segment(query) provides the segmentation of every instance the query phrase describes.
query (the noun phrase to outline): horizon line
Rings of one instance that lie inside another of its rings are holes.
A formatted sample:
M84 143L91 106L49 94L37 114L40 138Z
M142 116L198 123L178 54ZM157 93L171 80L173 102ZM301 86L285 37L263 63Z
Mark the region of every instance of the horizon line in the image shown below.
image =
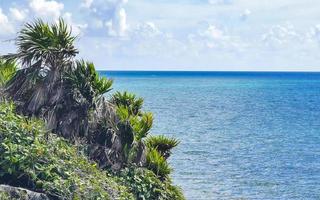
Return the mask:
M97 71L119 72L230 72L230 73L234 72L239 73L239 72L260 73L320 73L320 69L319 71L315 71L307 70L309 71L297 70L292 70L288 71L284 70L245 70L148 70L140 69L126 70L118 69L120 70L108 69L97 69Z

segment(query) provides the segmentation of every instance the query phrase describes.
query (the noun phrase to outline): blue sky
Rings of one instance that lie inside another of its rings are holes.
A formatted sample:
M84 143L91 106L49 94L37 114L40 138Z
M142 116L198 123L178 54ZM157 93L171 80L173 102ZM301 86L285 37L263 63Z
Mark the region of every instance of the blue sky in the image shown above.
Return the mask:
M14 38L15 34L24 23L35 18L40 18L50 21L54 21L63 16L71 26L75 34L79 35L77 46L81 52L79 56L87 60L93 61L98 69L127 70L242 70L265 71L320 71L320 2L313 0L156 0L21 0L0 0L0 55L14 50L14 45L6 40Z

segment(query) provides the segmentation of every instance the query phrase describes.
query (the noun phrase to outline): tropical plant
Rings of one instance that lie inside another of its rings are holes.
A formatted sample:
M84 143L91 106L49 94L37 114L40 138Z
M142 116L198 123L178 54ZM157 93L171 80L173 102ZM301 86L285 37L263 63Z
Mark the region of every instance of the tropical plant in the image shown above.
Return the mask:
M73 43L77 37L72 36L70 30L61 18L58 23L50 25L39 20L33 23L27 23L19 33L15 41L18 48L17 52L2 56L8 60L15 60L21 64L22 70L19 70L7 87L7 91L14 100L18 100L24 102L23 108L33 114L37 112L50 98L49 93L54 90L56 94L55 99L60 99L62 87L61 86L62 74L64 69L70 67L70 63L69 62L78 52Z
M121 106L126 107L129 112L130 115L139 115L143 104L143 98L137 98L135 94L130 93L126 91L122 93L120 92L118 92L114 93L111 99L111 103L112 103L119 107Z
M130 119L130 123L132 126L134 133L135 139L136 141L140 141L149 134L150 129L152 128L153 122L153 117L152 113L148 112L144 113L142 113L141 116L135 116Z
M15 59L20 61L23 67L30 67L34 66L37 68L45 68L43 67L53 68L64 67L64 63L73 58L79 51L74 47L74 42L76 38L72 35L70 30L66 24L63 19L59 19L59 23L50 25L40 20L38 20L33 23L27 23L24 27L19 33L16 42L18 49L17 53L9 54L3 57L9 59Z
M0 87L4 87L9 80L14 76L17 70L17 66L15 62L13 61L3 60L5 59L0 59Z
M75 37L71 35L71 30L61 18L58 23L49 25L40 20L33 23L27 23L23 29L18 34L16 41L18 49L17 53L9 54L2 57L9 60L16 60L21 63L22 69L17 72L7 85L5 92L17 103L17 111L26 115L32 115L44 118L49 129L56 133L74 141L79 137L85 137L88 133L88 122L89 112L95 107L97 99L104 93L109 91L113 82L105 78L100 78L94 68L92 63L81 61L74 61L74 58L78 51L74 46Z
M98 73L95 69L94 64L90 62L86 62L83 60L79 60L81 61L77 61L76 60L74 69L73 69L66 73L66 80L68 80L70 84L68 85L73 88L75 93L80 93L84 99L88 100L90 105L91 104L95 104L98 99L102 95L111 90L111 88L113 81L104 77L100 77Z
M128 187L138 200L148 200L146 199L155 200L184 200L183 193L182 195L181 189L175 186L172 186L171 180L168 179L164 181L160 181L158 177L151 171L147 169L143 168L130 167L124 169L118 174L120 182L121 182Z
M169 165L165 158L156 150L158 149L148 149L147 156L147 162L146 164L148 169L152 170L154 173L162 179L164 179L168 177L172 170Z
M179 142L177 139L173 138L169 138L163 135L157 135L155 136L150 136L146 138L145 142L148 148L152 149L156 149L163 157L167 159L171 154L171 150L179 144Z
M15 106L9 102L2 102L0 105L0 180L2 184L5 183L13 186L22 187L47 194L53 199L116 199L133 199L127 188L118 183L116 179L98 168L95 163L90 162L85 156L83 152L79 152L77 147L69 143L64 139L53 134L47 132L41 120L37 119L30 119L15 113Z
M15 41L18 48L17 52L2 56L8 60L15 60L21 64L22 69L17 72L16 74L8 84L6 91L12 99L22 103L18 105L18 110L29 115L39 115L40 110L42 110L50 104L51 109L45 109L44 113L47 113L60 105L68 91L64 92L66 89L63 84L63 74L66 69L71 67L71 61L78 52L73 45L75 38L71 33L67 26L61 18L58 23L50 25L39 20L33 23L27 23L19 33Z
M11 104L0 104L0 176L7 181L15 180L30 184L25 186L44 191L48 194L58 198L67 197L67 199L105 199L109 194L109 179L93 166L87 166L88 162L82 154L87 154L90 160L96 161L101 169L111 169L117 173L126 167L142 168L143 173L137 172L142 179L144 173L149 174L155 185L149 195L145 185L138 179L130 179L130 187L136 183L138 191L138 199L150 198L155 199L183 199L182 192L171 184L169 175L171 168L166 160L170 154L172 149L178 142L173 139L159 138L151 138L145 139L150 133L153 123L153 117L152 113L142 111L143 99L127 92L116 92L109 101L102 95L111 90L112 80L99 77L92 63L81 60L76 62L75 57L78 51L73 44L76 38L71 34L71 30L61 18L58 23L49 25L40 20L33 23L27 23L16 38L17 52L0 57L8 62L17 62L22 67L11 78L12 74L7 72L4 79L6 96L15 101L15 107ZM57 136L61 136L78 145L77 141L86 142L78 147L86 152L80 152L72 146L68 148L69 142ZM43 128L43 121L29 118L23 116L42 118L47 128ZM49 130L59 135L52 135L44 130ZM17 111L18 115L13 110Z

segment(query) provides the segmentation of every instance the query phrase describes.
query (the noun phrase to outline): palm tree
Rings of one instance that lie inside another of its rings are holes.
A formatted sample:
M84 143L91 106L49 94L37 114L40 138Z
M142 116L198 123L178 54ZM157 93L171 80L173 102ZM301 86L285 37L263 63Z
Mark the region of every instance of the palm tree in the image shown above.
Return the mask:
M58 23L50 25L39 20L33 23L27 23L23 29L19 32L15 42L18 48L17 52L3 56L4 59L11 60L16 60L20 63L22 67L7 85L5 92L16 102L18 111L26 115L33 116L38 116L44 118L49 129L69 139L74 140L78 137L86 136L88 129L88 113L94 106L94 101L105 92L109 91L113 82L104 78L100 79L92 63L81 61L73 61L78 51L74 46L75 36L71 35L71 31L61 18Z
M95 69L93 63L74 59L78 51L74 46L75 38L67 26L61 18L58 23L49 25L40 20L33 23L27 23L23 29L19 32L16 42L19 51L0 57L6 61L4 64L11 67L0 67L0 81L6 83L4 92L15 102L18 112L28 116L36 116L45 120L48 128L53 132L74 142L84 139L87 143L89 157L98 163L101 168L109 168L119 170L128 165L146 166L161 177L167 176L171 170L166 160L169 156L172 148L178 144L177 140L160 137L148 137L153 124L153 117L151 113L142 111L143 99L127 92L116 92L109 101L102 95L111 90L112 80L101 78ZM14 74L15 69L14 61L18 62L22 68ZM7 75L1 75L5 70Z
M149 149L156 149L165 159L169 158L171 154L171 150L179 144L179 142L177 139L173 138L169 138L163 135L158 135L156 136L152 136L148 137L145 141L146 144Z
M114 93L111 99L111 102L117 106L119 107L122 106L126 108L129 112L130 115L139 115L143 104L143 98L139 98L134 94L124 91L123 93L119 92Z

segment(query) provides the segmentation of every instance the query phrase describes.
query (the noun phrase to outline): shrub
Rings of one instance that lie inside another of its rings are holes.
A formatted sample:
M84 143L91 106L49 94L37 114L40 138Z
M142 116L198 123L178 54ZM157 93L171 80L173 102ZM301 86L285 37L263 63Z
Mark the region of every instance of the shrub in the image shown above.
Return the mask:
M141 98L136 97L136 95L126 91L122 93L121 92L117 92L112 96L111 101L114 104L118 107L122 107L120 106L126 107L129 113L129 115L140 115L140 111L142 107L143 103L143 99Z
M13 61L9 61L2 59L0 59L0 87L4 87L9 80L14 76L17 70L17 67L15 62Z
M66 79L69 81L69 85L73 88L74 88L74 92L80 92L80 93L85 99L90 100L90 104L94 104L97 99L102 95L107 92L111 90L111 88L113 81L108 79L104 77L100 77L98 73L95 69L94 64L90 62L86 62L82 60L80 61L76 61L74 65L75 69L73 69L69 72L66 73Z
M148 149L147 156L147 168L151 170L158 176L162 179L168 178L168 176L171 172L172 170L164 157L155 149Z
M115 180L104 171L100 171L95 163L90 163L82 153L77 151L76 147L69 144L66 140L45 131L42 121L35 119L28 119L15 113L13 103L0 103L0 179L2 183L25 187L29 189L44 193L52 197L59 199L105 199L112 198L133 199L124 186L117 184Z
M172 185L170 178L165 181L160 181L156 175L151 171L144 168L140 168L130 167L123 170L118 174L120 182L126 185L131 191L135 195L136 199L143 200L183 200L184 198L180 188Z
M158 135L156 136L149 136L145 141L146 144L148 148L152 149L156 149L163 157L167 159L171 154L171 150L179 144L179 142L177 139L173 138L169 138L163 135Z

